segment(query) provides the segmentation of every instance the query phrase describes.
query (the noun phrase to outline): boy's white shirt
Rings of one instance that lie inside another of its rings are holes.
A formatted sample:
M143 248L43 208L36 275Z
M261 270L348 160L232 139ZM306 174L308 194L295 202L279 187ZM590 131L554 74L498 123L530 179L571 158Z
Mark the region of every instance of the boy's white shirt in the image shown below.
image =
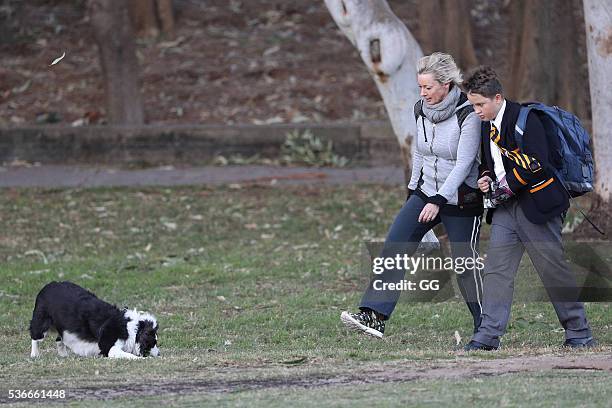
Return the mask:
M506 173L503 163L501 151L495 143L491 142L490 145L491 156L493 160L495 174L498 181L505 177ZM501 132L501 124L505 110L506 106L506 100L504 99L501 107L496 117L491 123Z

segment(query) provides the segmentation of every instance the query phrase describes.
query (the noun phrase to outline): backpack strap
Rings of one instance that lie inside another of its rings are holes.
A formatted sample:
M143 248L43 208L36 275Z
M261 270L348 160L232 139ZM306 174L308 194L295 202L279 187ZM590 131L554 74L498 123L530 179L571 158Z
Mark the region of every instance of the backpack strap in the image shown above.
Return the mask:
M426 132L424 119L425 119L422 108L423 108L423 101L424 100L420 99L415 103L414 108L414 112L415 120L417 123L417 128L418 126L418 122L419 116L422 120L422 123L424 135L424 139L426 143L428 141Z
M530 105L523 105L520 109L519 115L517 121L515 125L514 133L516 145L522 152L523 148L523 134L526 128L527 118L532 108Z
M418 121L419 116L423 116L422 105L423 105L423 101L420 99L415 103L414 107L414 111L415 121Z
M463 93L455 110L455 113L457 117L459 127L460 129L464 121L470 113L474 112L474 108L464 95Z

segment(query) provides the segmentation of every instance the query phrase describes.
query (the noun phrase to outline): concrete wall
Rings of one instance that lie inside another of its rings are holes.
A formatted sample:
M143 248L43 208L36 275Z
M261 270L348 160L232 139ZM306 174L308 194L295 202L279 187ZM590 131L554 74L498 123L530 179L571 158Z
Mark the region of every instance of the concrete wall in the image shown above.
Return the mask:
M46 164L147 164L151 165L166 164L184 164L199 165L209 163L217 155L239 154L247 157L258 154L262 157L277 157L288 132L298 129L302 131L308 129L323 140L333 140L334 152L362 164L402 164L398 144L389 124L384 121L358 124L308 125L241 125L231 126L215 125L193 126L189 125L128 127L98 126L75 127L43 126L23 128L0 128L0 162L9 163L15 159Z

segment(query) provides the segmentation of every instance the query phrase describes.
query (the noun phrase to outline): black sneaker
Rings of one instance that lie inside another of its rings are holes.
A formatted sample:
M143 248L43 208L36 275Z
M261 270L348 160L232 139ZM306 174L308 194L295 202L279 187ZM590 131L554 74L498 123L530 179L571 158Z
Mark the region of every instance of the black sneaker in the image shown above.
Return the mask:
M498 349L498 347L491 346L472 340L464 346L464 351L493 351Z
M358 313L351 313L344 311L341 315L341 320L346 327L352 330L360 331L377 338L382 338L384 333L385 326L385 322L377 318L374 313L367 311L362 311Z
M576 348L591 348L597 346L597 344L596 340L592 337L587 337L585 338L578 338L568 339L564 341L563 347Z

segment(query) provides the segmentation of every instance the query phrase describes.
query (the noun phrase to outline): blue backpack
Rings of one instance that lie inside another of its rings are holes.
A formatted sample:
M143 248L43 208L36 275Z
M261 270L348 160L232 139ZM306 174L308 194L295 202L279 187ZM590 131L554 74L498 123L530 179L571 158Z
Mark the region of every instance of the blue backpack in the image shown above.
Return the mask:
M522 105L515 128L515 140L519 149L523 149L523 132L526 127L527 117L530 111L536 113L544 126L549 147L549 160L551 164L551 169L563 185L571 198L580 196L593 190L594 165L589 143L589 136L576 116L555 106L548 106L541 103L533 102Z

